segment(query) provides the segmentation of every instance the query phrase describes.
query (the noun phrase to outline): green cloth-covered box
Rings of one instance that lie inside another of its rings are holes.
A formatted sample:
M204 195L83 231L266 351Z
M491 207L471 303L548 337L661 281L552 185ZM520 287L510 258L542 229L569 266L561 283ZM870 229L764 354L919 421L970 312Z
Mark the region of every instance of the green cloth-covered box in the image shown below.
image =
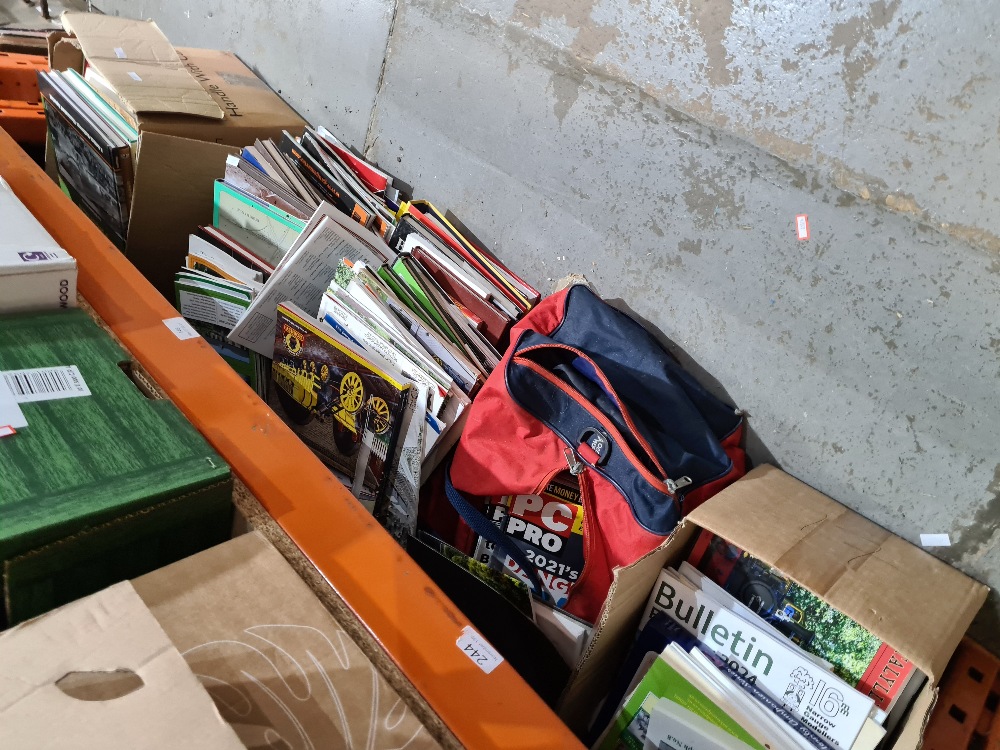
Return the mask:
M147 398L126 374L129 356L82 310L57 311L0 317L0 428L12 422L27 425L0 439L0 556L4 601L0 624L12 625L122 580L141 575L228 539L232 529L232 478L229 468L171 402Z

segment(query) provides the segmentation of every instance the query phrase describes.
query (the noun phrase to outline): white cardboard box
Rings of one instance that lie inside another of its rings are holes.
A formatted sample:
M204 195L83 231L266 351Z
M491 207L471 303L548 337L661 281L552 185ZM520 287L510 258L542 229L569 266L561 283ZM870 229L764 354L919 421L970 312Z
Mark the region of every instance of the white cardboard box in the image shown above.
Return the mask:
M77 261L61 248L17 197L7 183L0 178L0 314L44 309L77 307Z

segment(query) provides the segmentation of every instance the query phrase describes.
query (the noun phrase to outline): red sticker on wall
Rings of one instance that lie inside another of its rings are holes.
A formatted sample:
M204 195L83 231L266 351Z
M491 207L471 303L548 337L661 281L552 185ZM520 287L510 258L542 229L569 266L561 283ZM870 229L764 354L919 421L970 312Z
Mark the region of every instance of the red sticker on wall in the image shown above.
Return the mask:
M800 214L796 216L796 226L797 236L799 240L809 240L810 235L808 219L808 215L804 214Z

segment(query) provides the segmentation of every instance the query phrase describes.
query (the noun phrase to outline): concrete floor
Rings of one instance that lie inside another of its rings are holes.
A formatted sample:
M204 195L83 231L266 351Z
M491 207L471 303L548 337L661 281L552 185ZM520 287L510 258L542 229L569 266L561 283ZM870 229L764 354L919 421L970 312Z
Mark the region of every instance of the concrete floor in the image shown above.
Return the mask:
M1000 366L1000 193L990 181L998 161L998 55L990 6L985 0L841 2L631 0L423 0L184 2L103 0L105 11L155 19L174 44L233 48L310 121L328 126L442 206L448 206L529 280L545 290L570 271L584 273L605 297L618 299L667 337L677 352L750 415L752 456L772 462L916 544L922 533L948 533L952 545L928 550L990 585L1000 586L1000 424L996 391ZM976 638L1000 650L1000 601L994 594L972 628ZM808 213L812 238L796 240L794 218Z

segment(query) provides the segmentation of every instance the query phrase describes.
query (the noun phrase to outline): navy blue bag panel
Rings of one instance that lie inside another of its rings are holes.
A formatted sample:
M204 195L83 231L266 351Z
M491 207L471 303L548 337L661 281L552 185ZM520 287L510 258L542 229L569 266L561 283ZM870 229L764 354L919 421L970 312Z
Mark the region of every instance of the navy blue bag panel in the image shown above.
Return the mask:
M695 487L723 476L732 469L732 462L719 443L742 425L742 418L734 408L709 393L636 321L602 301L586 285L576 285L568 293L563 321L549 336L552 341L578 348L587 354L610 380L641 435L649 442L655 456L671 478L689 477ZM516 343L518 349L528 345L528 337L537 344L539 333L527 332Z

